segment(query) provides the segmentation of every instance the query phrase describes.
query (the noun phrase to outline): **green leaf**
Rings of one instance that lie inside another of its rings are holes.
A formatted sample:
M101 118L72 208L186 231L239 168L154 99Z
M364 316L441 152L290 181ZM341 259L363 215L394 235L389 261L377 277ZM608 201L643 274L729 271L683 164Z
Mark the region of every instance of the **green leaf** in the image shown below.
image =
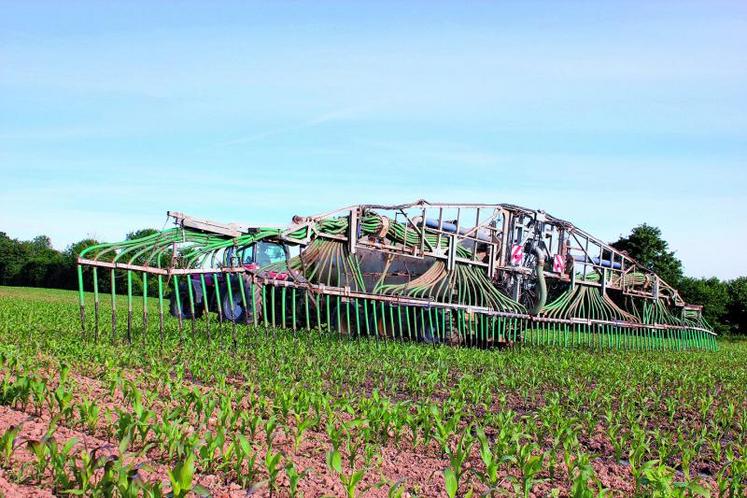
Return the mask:
M706 498L710 498L711 494L710 489L707 488L696 482L690 482L687 487L689 491L695 495L701 496Z
M239 434L238 437L239 442L241 449L245 455L249 455L250 454L252 449L250 444L248 440L245 436Z
M355 487L362 479L365 474L365 469L361 469L353 473L350 480L350 488L355 488Z
M190 454L185 460L176 464L173 470L168 472L173 489L174 495L178 497L184 496L191 490L191 486L194 473L194 457Z
M458 487L458 482L455 473L450 469L445 469L443 472L444 481L447 494L450 498L454 498L456 495Z
M130 443L130 436L126 434L120 441L118 446L119 454L122 455L126 452L129 447Z
M63 447L63 451L65 454L69 454L75 444L77 444L78 440L76 437L72 437L74 438L69 439Z
M273 453L268 452L265 459L266 467L269 469L274 470L277 466L281 457L280 453L271 454Z
M334 449L327 453L327 465L338 474L342 474L342 465L341 456L338 450Z
M201 485L198 484L193 487L191 491L195 494L202 497L210 497L211 495L210 491L205 487Z

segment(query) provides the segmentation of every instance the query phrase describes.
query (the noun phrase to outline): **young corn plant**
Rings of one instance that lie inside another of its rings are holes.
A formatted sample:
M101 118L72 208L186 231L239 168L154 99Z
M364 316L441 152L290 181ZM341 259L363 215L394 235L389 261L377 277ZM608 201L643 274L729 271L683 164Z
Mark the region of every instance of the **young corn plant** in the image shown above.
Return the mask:
M265 442L268 448L268 449L272 447L275 435L275 432L278 427L278 423L276 418L273 414L265 423Z
M197 449L201 464L205 467L205 470L211 473L217 469L219 462L218 456L219 457L223 450L225 439L225 431L221 426L215 434L209 431L205 435L203 440Z
M42 410L43 407L47 398L48 390L46 382L40 379L31 379L29 382L29 386L34 407L34 412L36 416L41 416Z
M233 467L234 472L239 483L244 488L249 488L255 482L257 473L256 466L256 454L249 441L245 436L238 434L234 440Z
M457 496L458 490L460 485L458 480L456 476L450 468L446 468L442 473L444 481L444 485L446 493L449 498L453 498ZM470 488L463 496L466 498L471 498L474 494L474 489Z
M646 458L650 450L649 439L646 435L644 430L636 425L632 429L633 434L629 451L628 456L630 468L634 481L636 493L638 492L639 486L643 481L647 469L654 465L659 465L658 460L647 461Z
M169 456L176 454L176 448L179 443L182 432L186 430L187 427L175 422L164 420L161 423L154 426L153 430L157 440L159 448Z
M239 412L238 423L239 428L238 433L248 434L251 440L253 440L256 434L262 419L257 414L252 411L246 410L242 410Z
M91 432L95 432L98 424L100 412L100 408L93 400L84 399L76 406L81 427L85 428Z
M607 496L608 492L604 489L599 481L596 477L595 471L591 465L589 455L580 452L572 462L569 471L569 476L571 483L570 498L594 498Z
M168 472L168 474L172 489L171 494L174 498L186 498L190 492L200 496L209 496L209 491L202 486L193 484L194 470L194 456L190 454L182 461L176 464L174 468Z
M16 441L21 429L21 426L10 426L0 437L0 466L6 469L10 467L12 456L16 447Z
M93 481L97 470L103 467L106 461L106 457L97 457L98 448L88 451L81 451L79 455L79 462L72 461L71 468L73 476L73 484L70 488L63 491L63 493L72 495L87 496L92 495L95 488Z
M115 436L117 440L122 441L126 439L131 443L132 443L136 436L137 424L137 420L134 415L127 409L116 408L117 420L115 431Z
M436 431L434 437L438 442L444 454L446 454L449 450L449 442L451 438L451 435L455 433L461 419L462 413L461 409L455 410L450 418L442 417L442 412L437 409L435 405L431 405L431 414L433 418Z
M698 452L694 446L690 445L684 445L681 448L681 469L684 475L686 481L690 481L691 475L691 466L693 459L697 456Z
M659 461L665 464L669 461L670 457L673 455L674 445L669 433L663 432L658 428L657 428L652 431L652 438L657 455Z
M447 444L446 453L449 459L449 469L459 483L461 480L465 471L464 466L465 463L469 457L475 441L471 434L471 425L463 431L461 436L453 447Z
M301 479L303 479L310 471L310 469L305 469L299 472L296 468L292 460L287 460L285 464L285 472L289 482L289 490L288 488L289 498L303 498L303 493L298 491L298 485Z
M724 447L722 441L723 435L719 431L715 436L708 441L708 445L714 457L714 461L719 462L723 460L724 454Z
M355 498L357 495L357 490L360 483L365 475L366 469L363 468L356 470L349 474L344 472L342 466L342 457L338 449L332 449L327 454L327 465L339 479L345 491L348 498Z
M49 461L49 447L46 443L47 435L41 439L37 440L29 440L27 443L28 447L31 451L34 457L34 475L33 477L36 482L41 482L47 468Z
M31 397L31 378L25 375L21 375L12 383L8 382L7 379L3 379L3 399L6 401L2 404L8 404L13 406L16 408L21 408L27 406Z
M514 492L518 495L528 498L532 490L536 484L545 480L537 478L542 469L545 455L538 452L540 448L536 443L531 442L522 444L518 441L514 453L509 459L519 468L520 474L519 478L511 478L514 485Z
M220 398L220 404L217 409L217 413L218 427L234 428L239 415L233 407L231 397L225 396Z
M277 479L282 468L280 464L282 454L278 452L274 453L269 448L264 459L265 467L268 477L267 481L270 497L272 497L277 490L278 483Z
M60 383L57 388L53 391L53 395L59 415L63 420L67 420L71 418L74 406L72 406L73 394L71 390L67 389L63 383Z
M293 435L294 437L294 446L293 444L294 451L298 451L305 432L310 429L317 426L320 421L318 417L308 416L302 416L294 412L295 423L295 427Z
M676 498L695 497L710 497L710 490L696 481L688 480L680 482L674 480L675 474L674 470L670 467L656 460L651 460L644 463L642 470L643 477L642 484L647 496L654 498L667 498L672 497Z
M716 476L717 486L719 490L719 497L733 498L742 497L747 491L747 451L747 447L737 448L736 452L733 445L729 445L725 451L727 463L720 469Z
M674 397L664 398L664 402L668 416L669 423L672 423L677 413L677 408L679 404L679 400Z
M487 437L483 429L478 427L477 432L477 438L480 445L480 456L486 471L478 473L479 478L487 488L486 494L492 497L497 490L499 482L499 477L498 472L503 463L502 455L496 453L491 447ZM451 469L446 469L451 471L451 477L456 478L455 474Z
M343 438L345 434L345 428L341 425L337 425L332 418L329 418L326 423L326 432L329 439L332 445L333 449L338 450L341 446Z
M105 459L104 469L101 477L95 485L92 494L94 496L103 496L105 497L116 496L123 498L139 498L141 495L156 498L162 498L162 494L160 491L160 482L153 485L144 483L139 473L141 465L133 465L125 464L121 458L110 457Z
M156 417L154 412L148 409L141 403L140 399L138 399L133 403L132 412L132 421L134 425L134 430L132 434L133 436L137 436L141 445L145 446L148 434L151 430L152 422Z
M715 397L710 393L698 399L698 407L701 420L704 424L708 422L709 413L715 402Z
M69 489L73 482L70 477L67 471L67 463L74 461L72 450L77 443L77 439L73 438L69 440L63 445L59 446L54 438L48 438L44 441L47 447L47 456L52 473L53 482L53 486L56 491L60 492L66 489Z
M566 441L575 437L574 421L571 419L564 419L564 420L556 424L556 428L552 433L550 437L550 443L548 451L546 452L548 461L548 467L550 479L555 479L556 475L556 470L558 462L558 455L566 445Z

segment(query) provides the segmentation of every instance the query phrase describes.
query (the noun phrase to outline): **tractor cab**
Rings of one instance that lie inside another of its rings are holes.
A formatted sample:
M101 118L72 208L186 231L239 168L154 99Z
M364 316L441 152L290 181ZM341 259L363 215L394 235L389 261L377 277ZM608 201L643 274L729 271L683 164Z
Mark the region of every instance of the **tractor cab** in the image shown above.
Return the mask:
M251 262L256 263L260 268L268 265L285 261L286 257L285 251L283 245L279 243L266 241L261 241L254 245L254 249Z
M173 316L185 318L200 318L205 311L211 311L221 313L223 319L231 321L249 321L253 320L250 309L244 309L244 298L239 290L241 285L246 285L240 274L222 273L217 272L213 274L202 275L195 275L178 284L178 298L176 292L172 292L170 304L170 311ZM241 266L249 270L256 270L277 263L284 263L286 259L286 249L282 243L270 241L260 241L237 251L233 248L227 248L223 254L223 266L231 268ZM188 304L191 298L194 302L194 308ZM245 289L244 294L249 291Z
M260 241L239 251L235 256L238 261L233 262L236 265L247 267L261 268L268 265L286 261L286 255L284 245L278 242L266 241ZM233 257L232 253L229 257Z

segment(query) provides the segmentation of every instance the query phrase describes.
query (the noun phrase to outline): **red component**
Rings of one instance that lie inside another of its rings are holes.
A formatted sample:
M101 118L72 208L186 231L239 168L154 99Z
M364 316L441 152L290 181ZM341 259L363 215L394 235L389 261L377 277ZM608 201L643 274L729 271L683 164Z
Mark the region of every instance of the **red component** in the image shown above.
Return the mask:
M523 261L524 257L524 253L523 246L517 244L513 244L511 250L511 263L516 266L521 265Z
M553 271L557 273L564 274L566 267L566 263L565 259L562 255L558 254L554 256L553 263Z
M270 271L268 272L267 273L267 277L271 279L278 280L287 280L288 276L288 272L280 272Z
M259 265L256 263L252 262L252 263L245 264L243 265L245 269L251 271L255 271L259 269Z

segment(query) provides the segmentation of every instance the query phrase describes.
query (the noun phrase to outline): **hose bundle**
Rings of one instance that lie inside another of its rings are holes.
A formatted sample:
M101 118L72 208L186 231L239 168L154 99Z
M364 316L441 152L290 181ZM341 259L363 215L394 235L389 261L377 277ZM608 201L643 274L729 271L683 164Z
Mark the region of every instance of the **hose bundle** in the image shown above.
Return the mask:
M596 287L576 285L564 292L554 301L543 308L541 315L548 318L561 319L582 318L606 321L624 321L641 323L637 317L623 310L605 293Z

